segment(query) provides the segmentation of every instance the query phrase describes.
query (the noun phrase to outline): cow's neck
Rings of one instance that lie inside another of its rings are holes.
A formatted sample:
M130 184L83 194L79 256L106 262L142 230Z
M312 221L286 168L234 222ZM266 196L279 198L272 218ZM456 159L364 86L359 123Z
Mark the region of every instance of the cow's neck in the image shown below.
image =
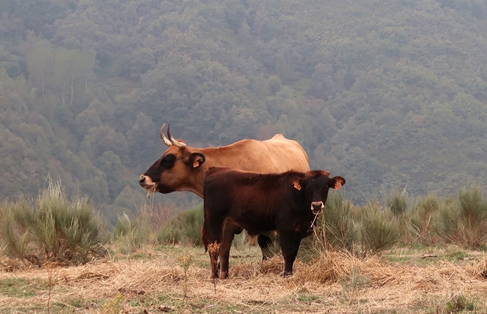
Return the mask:
M205 162L201 165L195 180L192 182L191 186L186 186L183 190L192 192L203 198L203 189L205 173L210 167L226 167L242 169L239 167L241 160L241 154L232 154L228 147L224 146L222 147L209 148L201 149L197 149L193 152L201 153L205 155Z
M241 149L234 147L235 143L234 145L207 148L201 151L206 157L206 161L204 165L206 166L205 172L209 167L215 166L218 167L226 167L235 168L243 170L248 170L242 168L249 168L243 165L243 161L248 160L248 156L244 154Z

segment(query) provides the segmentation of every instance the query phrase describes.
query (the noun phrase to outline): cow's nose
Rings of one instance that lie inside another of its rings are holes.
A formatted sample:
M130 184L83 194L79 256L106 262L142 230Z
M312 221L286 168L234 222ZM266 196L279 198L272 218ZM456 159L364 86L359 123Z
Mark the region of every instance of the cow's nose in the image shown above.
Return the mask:
M146 180L146 176L145 175L141 175L139 178L139 184L144 184L145 180Z
M312 202L311 205L311 209L314 214L316 214L320 212L324 207L324 205L322 201L318 201L316 202Z

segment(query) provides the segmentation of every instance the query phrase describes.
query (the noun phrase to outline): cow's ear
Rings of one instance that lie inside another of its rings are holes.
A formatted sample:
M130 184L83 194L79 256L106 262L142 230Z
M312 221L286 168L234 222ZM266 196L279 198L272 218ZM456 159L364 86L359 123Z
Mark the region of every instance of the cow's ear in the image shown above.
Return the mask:
M296 190L300 191L302 189L301 182L300 178L298 177L296 177L291 180L292 187L293 186Z
M189 163L187 163L193 167L193 168L197 168L201 166L205 161L205 155L204 155L200 153L192 153L189 158Z
M330 180L330 188L332 188L336 190L339 190L345 183L346 182L345 179L339 176L336 176L331 179Z

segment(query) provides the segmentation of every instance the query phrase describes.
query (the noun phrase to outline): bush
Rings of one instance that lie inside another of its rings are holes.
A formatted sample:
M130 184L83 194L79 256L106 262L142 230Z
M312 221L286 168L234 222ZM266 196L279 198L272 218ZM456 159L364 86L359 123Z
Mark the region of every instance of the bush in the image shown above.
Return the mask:
M353 246L356 239L356 230L351 215L352 203L344 200L342 195L338 193L330 193L327 200L323 214L316 225L317 229L316 229L318 237L314 237L318 245L327 250L332 249L337 251L345 249L351 252L353 251Z
M169 244L174 244L186 241L194 245L202 245L201 236L201 230L204 220L204 212L202 207L182 212L160 229L157 235L157 238L160 243Z
M168 224L168 226L161 228L157 234L157 241L162 244L173 245L180 243L183 239L182 230L179 228Z
M132 252L139 248L144 244L147 244L151 242L151 231L148 222L143 215L137 217L133 222L129 217L129 216L124 213L117 217L117 222L115 228L113 232L114 238L119 241L122 245L122 252L126 253L128 252Z
M393 213L396 215L400 215L406 213L408 202L408 196L405 188L402 192L398 192L400 191L393 189L390 194L385 197L385 201L386 205L391 211Z
M117 222L113 232L114 236L122 245L122 251L128 252L132 252L146 244L153 244L157 242L169 243L173 244L180 241L167 242L163 239L170 238L174 235L172 234L166 234L160 230L168 231L168 229L162 227L169 222L172 217L174 217L175 209L171 207L156 206L150 205L152 206L143 206L139 209L135 218L131 219L127 214L123 213L117 217ZM178 241L180 239L176 236L175 237Z
M400 238L400 234L396 217L391 212L382 210L381 206L377 202L373 202L367 204L363 209L361 225L362 223L361 236L362 247L365 253L369 253L376 254L383 250L390 248L398 242Z
M47 262L60 262L66 265L85 263L93 258L104 256L107 251L101 246L109 239L105 232L106 227L102 222L101 218L94 210L87 198L78 198L68 201L60 183L49 182L48 188L44 190L33 204L29 203L25 198L21 198L19 202L4 204L2 214L2 219L0 223L0 233L5 243L4 253L10 257L29 261L34 264L41 265Z
M440 224L437 230L438 234L444 238L447 242L451 242L469 248L478 249L485 245L487 240L487 203L483 198L482 188L477 185L470 188L460 190L458 196L458 201L450 201L440 212Z
M436 242L432 233L433 227L433 218L440 208L441 203L437 196L433 195L428 195L419 199L417 204L412 210L411 224L414 230L416 237L415 241L425 244L431 244Z

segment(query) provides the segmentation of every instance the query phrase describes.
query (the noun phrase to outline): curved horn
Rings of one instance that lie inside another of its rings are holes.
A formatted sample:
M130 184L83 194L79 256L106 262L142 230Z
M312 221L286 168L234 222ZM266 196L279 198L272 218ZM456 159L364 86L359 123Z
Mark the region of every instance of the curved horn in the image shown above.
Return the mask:
M170 146L172 145L171 141L168 140L164 134L164 131L165 123L164 123L161 128L160 132L160 136L162 140L165 145Z
M186 148L186 144L177 140L172 137L170 130L170 124L168 124L168 131L167 131L170 142L174 145L180 149L182 149Z

